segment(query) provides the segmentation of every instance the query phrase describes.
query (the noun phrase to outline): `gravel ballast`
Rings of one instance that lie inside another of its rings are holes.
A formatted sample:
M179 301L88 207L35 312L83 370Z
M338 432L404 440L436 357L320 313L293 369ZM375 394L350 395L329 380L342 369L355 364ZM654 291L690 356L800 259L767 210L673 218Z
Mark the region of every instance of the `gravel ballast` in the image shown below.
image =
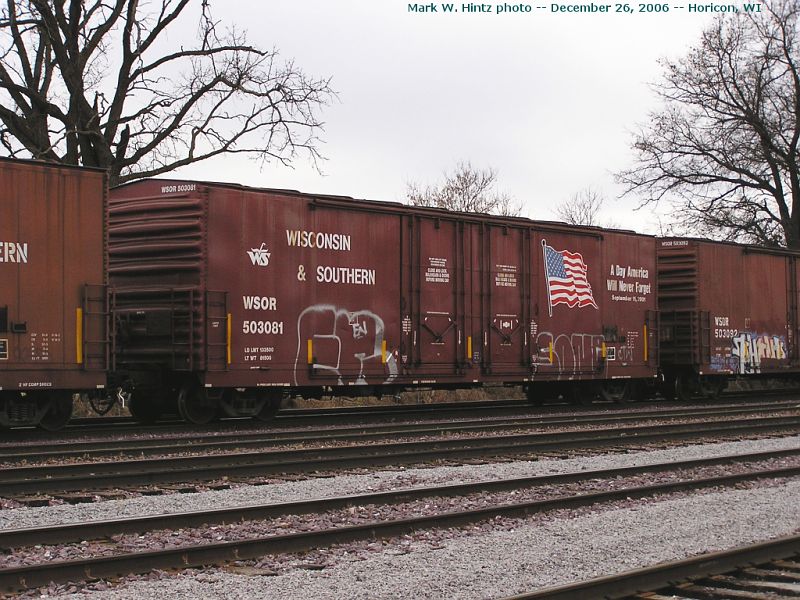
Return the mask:
M797 531L800 524L800 480L757 489L723 491L618 508L602 508L577 515L565 514L548 522L515 521L515 526L479 533L458 532L432 546L421 539L402 540L375 552L340 556L336 563L319 570L294 569L273 578L232 574L219 569L202 572L189 572L156 580L132 581L115 590L67 595L71 598L135 599L148 597L248 598L374 599L379 598L496 598L533 589L604 575L703 552L714 551Z
M519 488L515 490L491 492L485 491L457 497L438 497L434 495L425 498L386 505L382 503L358 502L344 508L299 514L286 513L275 517L182 528L179 521L165 530L112 535L108 538L88 539L79 542L18 548L10 555L0 555L0 567L8 568L57 560L78 560L121 553L179 548L223 541L227 542L385 522L425 516L491 508L573 496L668 483L678 480L695 479L776 468L800 467L800 456L757 463L705 467L654 474L650 473L607 479L592 479L562 484ZM504 528L512 518L495 514L488 522L486 517L476 522L482 527ZM738 489L762 487L766 484L778 486L782 479L764 479L737 483ZM548 520L562 513L551 511L535 514L535 518ZM280 565L268 563L272 569L285 570L290 561L281 555ZM612 504L621 506L635 501L622 496ZM430 541L439 530L426 530L425 535ZM574 515L586 510L584 506L570 509ZM690 492L671 492L670 496L685 495ZM414 532L417 539L421 532Z
M20 508L0 510L0 529L21 528L79 522L237 506L250 504L284 502L449 483L465 483L473 481L552 474L640 465L790 448L800 446L800 435L782 438L708 444L667 449L564 459L548 459L450 467L421 468L285 482L259 486L244 486L226 490L187 494L173 494L161 496L146 496L120 500L111 500L89 504Z
M551 512L525 520L499 518L460 530L426 531L384 542L372 541L321 549L307 554L264 558L239 565L161 576L154 574L129 578L113 591L103 582L88 585L102 591L60 585L28 593L38 597L137 599L145 597L254 598L495 598L550 585L565 583L791 533L800 529L800 478L763 482L742 489L719 490L640 501L626 501L580 509ZM574 458L397 470L319 478L198 493L142 497L85 504L0 510L0 528L15 528L263 503L290 501L421 486L605 469L800 447L800 436L721 443Z

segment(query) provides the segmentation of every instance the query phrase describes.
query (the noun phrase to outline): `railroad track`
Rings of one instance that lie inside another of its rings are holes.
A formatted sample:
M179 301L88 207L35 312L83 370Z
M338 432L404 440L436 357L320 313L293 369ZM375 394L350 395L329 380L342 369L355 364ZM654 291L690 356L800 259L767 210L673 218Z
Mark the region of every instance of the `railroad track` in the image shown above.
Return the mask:
M356 468L407 465L474 458L516 457L579 448L586 450L677 441L695 441L699 439L796 433L800 427L800 417L764 417L745 421L697 422L689 424L620 427L602 430L525 434L387 443L361 444L281 450L156 458L35 466L8 467L0 470L0 491L5 496L39 493L46 494L193 481L213 481L221 478L258 477L279 474L315 472Z
M385 539L423 529L458 527L498 517L520 518L547 511L588 506L619 500L641 499L657 495L734 485L766 478L782 478L800 475L800 466L777 468L755 468L735 474L679 480L527 501L517 501L441 513L420 517L380 520L309 531L264 535L255 538L177 546L157 551L128 552L70 560L44 560L35 564L0 569L0 590L15 592L48 584L112 577L158 569L181 568L217 564L267 555L306 551L314 548L369 539ZM274 517L289 514L318 513L354 506L401 503L427 498L513 490L572 482L614 478L658 471L665 472L733 462L746 462L800 455L800 447L791 450L678 462L665 464L466 484L441 486L325 499L321 500L211 511L78 524L58 527L0 532L0 549L35 544L50 544L166 528ZM597 598L591 593L584 596L562 596Z
M109 437L146 432L173 431L197 432L220 431L231 429L300 427L320 425L320 421L327 423L363 424L415 420L474 418L484 418L487 414L512 416L516 415L559 416L581 414L633 414L656 413L663 410L693 410L684 403L673 401L646 402L631 404L596 403L590 406L579 407L566 404L535 406L520 400L490 400L492 401L358 407L320 408L298 408L282 409L270 423L266 424L247 419L226 418L208 427L190 425L176 418L164 420L152 425L141 425L129 417L97 417L73 419L65 429L55 434L32 428L4 429L0 435L0 443L33 440L67 440L92 435L105 435ZM762 391L755 393L730 393L716 400L697 400L703 404L702 410L732 408L751 406L790 405L797 406L800 401L797 395L783 391Z
M441 417L476 416L485 416L487 412L505 412L554 416L579 413L592 414L602 413L625 414L630 412L691 409L700 406L704 408L733 408L756 404L766 407L772 404L784 403L798 405L800 398L797 391L777 390L765 390L757 392L728 392L715 399L698 398L696 402L689 403L661 398L632 403L596 402L581 406L573 404L556 402L540 405L533 405L524 400L495 400L475 402L376 406L362 406L331 408L300 408L282 409L275 418L274 423L314 424L320 419L330 422L341 420L351 423L358 419L370 422L377 418L385 420L398 417L404 420L413 419L423 419L427 416Z
M548 412L564 412L565 407L575 410L575 406L558 405L550 407L535 407L523 400L503 400L479 401L411 405L361 406L330 408L283 408L268 424L248 418L223 418L209 426L215 429L230 427L256 427L262 429L269 427L299 426L318 423L322 420L329 422L390 422L397 419L478 416L491 412L498 414L524 414ZM176 415L167 415L156 423L147 425L141 424L131 417L89 417L72 419L65 428L56 433L46 432L32 427L3 430L2 435L4 439L51 439L55 437L67 439L84 436L89 433L108 432L114 435L147 431L173 430L198 431L207 430L209 427L188 424Z
M504 600L574 600L578 598L602 598L622 600L667 600L672 597L687 600L728 600L736 598L761 599L791 598L800 596L800 534L759 543L634 570L619 574L509 597Z
M623 414L586 413L568 416L535 416L454 421L440 420L421 423L349 425L344 427L329 427L310 430L285 429L266 431L262 429L186 436L174 434L144 439L90 440L54 440L42 445L22 446L17 444L0 446L0 463L9 464L25 462L33 463L51 459L65 460L73 458L90 459L113 456L128 455L141 457L178 452L258 448L264 448L281 444L301 444L323 440L333 442L361 441L370 442L391 440L401 436L415 437L499 432L504 430L534 428L538 429L569 428L584 426L601 426L610 424L710 417L723 418L750 416L755 414L784 412L789 416L799 413L796 400L791 402L749 405L745 407L698 408L652 412L648 411Z

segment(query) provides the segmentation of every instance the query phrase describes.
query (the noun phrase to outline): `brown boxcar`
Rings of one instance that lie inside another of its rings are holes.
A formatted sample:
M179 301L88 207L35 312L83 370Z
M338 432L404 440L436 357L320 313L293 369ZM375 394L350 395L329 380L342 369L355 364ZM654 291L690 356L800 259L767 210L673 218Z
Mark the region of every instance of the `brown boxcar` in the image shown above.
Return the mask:
M3 283L0 295L0 425L39 424L51 430L62 426L71 414L72 394L104 387L106 360L106 311L104 282L106 177L103 171L59 166L39 162L0 159L0 277Z
M796 338L798 331L798 252L702 240L676 238L658 240L659 299L661 315L661 361L665 376L674 385L677 396L686 397L694 393L716 394L728 376L749 376L786 374L799 369Z
M655 238L632 233L410 207L398 204L220 184L167 180L145 180L112 189L109 204L109 275L115 326L115 370L133 373L133 385L149 393L133 394L132 408L141 418L154 418L170 398L153 398L151 390L170 388L184 417L197 422L208 419L220 406L230 414L266 414L286 390L312 397L326 390L379 393L413 385L460 387L491 382L524 383L533 397L540 392L591 394L599 381L608 395L627 394L629 381L656 377Z

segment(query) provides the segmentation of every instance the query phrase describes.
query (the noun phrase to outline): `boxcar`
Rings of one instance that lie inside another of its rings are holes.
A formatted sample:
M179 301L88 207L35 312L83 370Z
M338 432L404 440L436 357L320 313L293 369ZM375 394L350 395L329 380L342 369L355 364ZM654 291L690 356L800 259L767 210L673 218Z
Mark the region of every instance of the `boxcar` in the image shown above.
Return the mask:
M151 419L173 401L186 420L203 423L221 409L229 414L266 416L287 391L309 397L328 391L379 394L411 386L455 388L497 382L524 384L532 399L552 393L588 396L598 391L618 398L632 393L632 382L651 381L657 376L655 238L635 233L411 207L398 204L222 184L167 180L142 180L113 189L109 201L109 269L111 310L114 315L114 370L131 374L132 409L140 418Z
M714 396L729 376L751 377L796 374L800 367L797 344L798 324L798 252L694 239L671 238L658 240L659 304L661 315L661 362L665 377L678 397L685 398L698 393Z
M39 424L46 429L56 429L64 425L71 415L73 394L104 388L107 350L105 289L104 284L106 178L103 171L53 165L41 162L0 159L0 329L0 426Z

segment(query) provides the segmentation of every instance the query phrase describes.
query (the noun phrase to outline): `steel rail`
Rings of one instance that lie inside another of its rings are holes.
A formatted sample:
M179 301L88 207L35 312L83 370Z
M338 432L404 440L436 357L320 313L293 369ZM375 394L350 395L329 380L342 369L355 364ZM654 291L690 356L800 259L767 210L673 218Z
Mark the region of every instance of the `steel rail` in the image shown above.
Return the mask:
M730 401L738 398L761 397L765 398L776 397L786 397L786 401L797 401L798 390L784 389L769 390L724 392L715 399L701 398L688 402L671 399L650 399L632 403L628 402L620 403L601 401L580 407L566 402L556 402L545 404L532 404L523 399L510 399L479 401L468 401L452 403L408 404L381 406L362 406L319 408L292 408L282 409L280 414L288 417L313 416L332 416L350 413L351 415L372 414L374 408L379 408L388 413L397 412L404 414L409 409L422 413L434 410L446 410L450 407L469 409L477 406L490 408L505 405L509 407L533 408L539 412L543 409L556 411L567 410L614 407L618 409L633 406L647 406L673 408L700 403L714 406L727 404L733 406L738 403ZM777 400L759 400L759 402L768 402Z
M53 493L192 481L206 481L222 477L255 477L283 473L313 472L323 470L408 464L447 459L482 458L578 448L599 448L659 441L692 440L711 436L796 431L800 418L789 419L783 417L752 420L744 424L740 422L704 423L559 433L532 434L460 439L362 445L206 455L58 465L11 467L0 470L0 492L5 496L35 493Z
M0 529L0 550L40 544L54 544L95 539L126 533L139 533L160 529L174 529L204 525L233 523L246 520L263 519L289 514L320 513L356 505L379 504L395 504L428 497L443 496L452 497L484 492L496 492L620 477L627 477L650 473L659 473L710 466L726 465L800 456L800 447L783 450L721 456L653 464L495 480L487 480L461 484L453 484L342 496L313 500L251 505L191 512L182 512L50 526L19 529Z
M689 491L768 478L796 476L800 473L800 467L793 467L634 487L555 498L443 513L431 516L376 522L355 526L344 526L332 529L178 547L155 551L137 552L75 560L50 561L45 564L0 569L0 590L19 591L49 584L121 576L158 569L197 567L259 557L267 554L299 552L340 543L349 543L366 539L385 539L423 529L463 526L495 517L520 518L550 510L573 508L624 499L640 499L655 495Z
M513 413L504 418L539 420L544 423L578 421L590 421L602 418L628 420L644 417L729 414L740 414L750 412L767 412L800 408L800 398L786 400L683 407L656 405L636 405L627 409L614 404L610 410L604 405L601 410L561 411L544 413L529 405L521 405L524 410L498 411L491 407L465 411L471 419L475 412L475 421L507 412ZM190 433L222 435L243 433L248 434L278 433L306 426L319 426L318 420L336 416L335 412L348 410L347 414L355 417L372 414L371 408L360 407L357 413L346 409L322 409L319 413L310 409L283 409L269 424L241 418L227 419L215 423L209 427L191 426L179 420L147 426L146 431L168 429L168 434L176 430ZM4 438L10 433L29 433L35 438L43 437L46 444L67 446L74 442L84 444L84 440L65 439L73 436L65 436L66 430L53 434L34 429L26 430L4 431ZM413 408L403 411L392 411L393 415L412 422L418 412L423 416L441 419L441 411L447 417L459 415L459 411L437 410L418 410ZM380 420L354 421L345 425L332 427L344 430L362 427L389 427L403 424L394 419L388 421ZM0 440L0 452L15 447L12 439ZM121 432L114 424L116 419L110 419L108 434L117 437ZM450 421L419 419L425 424ZM142 430L142 426L131 431L139 434ZM404 408L395 406L374 408ZM169 434L159 438L168 440ZM274 430L275 425L284 429ZM88 419L97 422L104 419ZM97 433L105 434L106 430Z
M678 581L721 574L741 568L773 561L788 559L800 555L800 535L793 535L713 553L709 553L607 576L595 578L588 581L547 588L534 592L510 596L503 600L574 600L578 598L596 598L619 599L649 591L655 591L668 586L674 586Z
M487 411L522 412L528 413L533 412L540 416L562 416L581 412L585 414L608 413L624 414L635 410L650 411L691 409L726 408L734 408L749 404L762 405L767 409L770 404L787 403L797 406L800 401L798 391L777 390L755 393L730 392L717 399L698 399L690 403L663 399L630 403L597 402L587 405L579 405L564 403L542 405L532 404L524 400L487 401L476 403L468 402L455 404L457 408L451 413L455 415L474 412L479 416ZM380 408L382 417L400 417L404 419L417 416L423 418L427 415L440 413L446 416L451 416L448 407L454 405L450 403L395 405L382 407L362 406L331 408L298 408L282 409L276 416L274 422L279 423L284 421L302 424L306 421L314 422L321 418L327 421L342 419L352 422L354 418L365 417L369 423L376 414L373 409ZM494 405L497 401L502 403L499 407ZM479 404L477 411L475 404Z
M342 407L338 408L284 408L268 423L262 423L247 417L225 417L213 426L240 424L268 426L285 421L292 422L313 422L323 419L327 421L365 417L367 422L378 420L390 421L408 414L425 416L471 414L481 414L488 410L511 413L536 411L541 412L541 407L534 406L523 400L506 400L404 405ZM96 433L115 435L121 433L180 429L190 431L205 427L187 423L176 414L166 414L156 423L145 425L128 416L105 416L72 418L64 429L54 433L28 426L2 430L2 441L21 439L70 439Z
M488 411L514 414L535 412L541 415L543 407L533 405L524 400L504 400L443 403L340 407L332 408L283 408L268 422L261 422L248 417L224 417L211 425L216 428L227 425L236 426L244 423L248 426L265 427L289 423L297 425L312 424L322 420L328 421L353 420L363 417L362 422L391 422L397 419L468 415L481 415ZM145 425L139 423L132 417L91 417L73 418L65 428L55 433L29 427L21 427L3 430L3 439L12 439L16 436L40 438L46 440L54 438L68 439L108 431L115 434L119 433L149 431L178 428L189 431L206 428L185 422L176 414L168 413L156 423ZM559 405L545 408L552 415L570 408L574 410L576 406ZM769 404L768 399L761 404Z
M21 449L19 445L0 446L0 463L35 462L50 458L89 458L115 456L126 453L140 456L162 454L177 450L185 451L189 446L193 451L264 447L270 445L313 441L385 440L404 435L412 436L439 435L446 433L467 433L488 432L529 427L548 428L587 425L604 425L625 422L644 422L679 418L722 417L758 414L762 410L742 409L732 409L720 411L708 410L666 412L654 416L652 412L610 416L585 415L568 418L529 417L509 419L462 421L441 421L388 425L377 424L307 430L259 430L212 434L192 437L173 435L150 439L119 440L55 441L41 446L35 445ZM794 411L794 405L778 405L763 411L769 413Z
M368 406L317 407L313 408L290 408L282 409L281 414L286 415L317 416L328 416L335 414L360 413L366 411L376 413L404 413L404 408L411 409L421 412L435 412L441 410L453 410L491 408L521 407L532 406L524 399L499 399L497 400L484 400L453 402L452 403L442 402L427 404L395 404ZM89 423L103 417L86 417L88 418L72 419L71 423L80 424L85 422ZM131 417L108 417L119 422L130 421Z
M472 415L479 417L489 412L518 414L534 412L538 415L557 417L566 413L573 415L577 409L588 415L600 413L621 415L629 412L634 407L648 409L655 414L661 410L678 410L685 404L674 401L644 402L632 405L601 403L582 407L564 404L539 406L516 400L495 400L475 402L328 408L298 408L282 409L269 424L260 426L298 426L318 424L321 419L327 422L347 420L351 424L361 419L360 423L391 422L401 419L452 416L459 417ZM96 417L75 419L63 430L55 434L32 428L16 428L2 431L2 442L35 439L51 440L56 437L63 440L83 437L88 434L116 436L121 433L138 433L144 431L173 430L177 427L183 431L207 430L207 428L188 424L176 418L144 426L127 417ZM787 403L796 407L799 400L784 391L770 393L780 397L775 400L757 400L752 406L762 405L766 409L777 403ZM729 401L744 394L738 392L717 400L703 400L703 410L711 406L716 408L741 407L742 403ZM248 418L227 418L213 425L215 432L224 427L254 426L259 427L258 423Z

